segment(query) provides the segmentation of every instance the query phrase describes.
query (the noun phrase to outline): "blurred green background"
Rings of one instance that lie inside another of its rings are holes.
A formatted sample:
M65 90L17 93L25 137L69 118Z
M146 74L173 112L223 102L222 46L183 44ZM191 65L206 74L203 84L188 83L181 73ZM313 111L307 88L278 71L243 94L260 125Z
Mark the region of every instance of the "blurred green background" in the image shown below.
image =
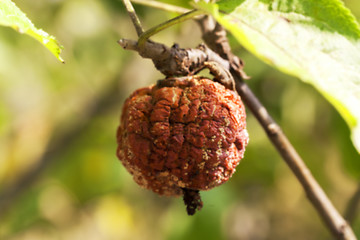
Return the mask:
M151 84L163 76L154 69L151 61L142 59L134 52L123 51L115 42L121 38L136 39L136 34L121 2L110 0L33 0L29 1L14 1L38 27L57 37L65 49L62 54L67 64L62 64L40 44L28 36L21 35L9 28L0 27L0 194L5 191L28 171L45 159L46 163L32 185L22 184L21 194L6 204L6 208L0 211L0 239L16 240L91 239L170 239L239 239L244 240L281 239L332 239L292 173L276 152L254 117L248 112L248 128L250 139L245 155L235 174L229 182L208 192L201 192L205 207L191 218L187 215L181 198L160 197L137 186L115 156L116 148L115 136L123 101L135 89ZM357 189L360 176L360 159L349 138L350 132L345 123L331 105L310 86L270 68L252 56L230 38L235 53L246 61L245 71L253 78L247 82L283 129L339 211L343 214L350 198ZM184 47L196 47L201 41L199 29L195 22L189 21L157 34L153 39L171 45L175 42ZM163 11L134 5L145 27L149 28L176 15ZM357 0L348 0L344 3L360 19L360 6ZM356 217L353 227L356 235L360 237L360 217Z

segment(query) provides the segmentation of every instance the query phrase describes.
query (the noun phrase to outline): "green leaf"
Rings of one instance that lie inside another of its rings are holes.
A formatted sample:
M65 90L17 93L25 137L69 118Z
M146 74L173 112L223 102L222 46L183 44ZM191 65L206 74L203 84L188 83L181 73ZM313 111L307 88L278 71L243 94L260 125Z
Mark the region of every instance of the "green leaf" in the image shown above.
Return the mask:
M27 34L36 39L40 42L46 47L62 62L65 62L60 56L61 51L62 47L53 36L52 36L40 29L37 29L34 25L26 16L12 1L8 0L0 0L0 25L7 26L11 27L18 31L18 32Z
M360 28L354 17L341 1L337 0L223 0L216 3L198 3L197 7L208 11L229 31L233 34L242 45L265 62L288 74L293 75L314 86L339 112L352 130L352 140L358 152L360 152Z

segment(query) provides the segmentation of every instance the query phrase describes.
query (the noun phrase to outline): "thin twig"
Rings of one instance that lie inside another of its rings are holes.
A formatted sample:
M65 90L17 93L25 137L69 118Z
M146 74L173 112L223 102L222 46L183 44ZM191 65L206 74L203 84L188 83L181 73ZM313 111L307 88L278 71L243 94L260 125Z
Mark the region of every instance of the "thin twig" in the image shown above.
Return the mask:
M169 4L152 0L132 0L133 3L135 3L150 7L160 9L165 11L172 12L176 13L183 14L189 11L190 11L190 9L184 8Z
M123 0L123 2L130 17L130 18L132 21L138 36L140 37L140 36L144 31L142 27L141 23L130 1L131 0Z
M138 43L140 47L141 48L144 44L150 37L163 30L179 23L189 19L193 19L196 16L204 14L204 12L200 10L192 10L188 12L169 20L156 26L151 28L142 34L141 35L138 41Z
M354 221L358 213L360 201L360 184L359 184L355 192L349 201L347 205L347 207L344 214L345 218L349 223L351 225Z
M130 17L132 21L137 33L139 37L137 43L140 49L144 47L144 43L148 41L150 37L163 30L179 23L195 17L203 14L205 13L201 10L194 9L184 13L174 18L155 26L144 32L140 21L134 9L130 0L123 0L123 2ZM158 6L161 5L159 2ZM143 3L142 1L139 2Z

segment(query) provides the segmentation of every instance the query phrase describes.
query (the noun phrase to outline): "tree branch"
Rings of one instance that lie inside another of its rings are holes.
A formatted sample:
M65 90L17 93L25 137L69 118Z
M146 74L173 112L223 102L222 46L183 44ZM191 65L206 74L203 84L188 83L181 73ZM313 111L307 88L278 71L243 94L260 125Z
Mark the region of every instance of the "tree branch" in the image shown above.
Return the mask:
M126 50L131 50L136 51L144 58L148 58L152 59L156 68L166 76L183 76L187 75L192 74L202 68L204 62L211 61L217 62L229 69L229 62L223 59L217 54L210 49L205 45L201 45L195 49L184 49L175 44L174 46L170 48L162 44L150 41L147 41L143 47L139 47L137 41L125 39L121 39L117 42Z
M323 190L312 175L310 171L285 135L280 128L274 121L263 106L256 97L251 90L239 77L235 77L236 81L236 89L248 108L254 115L264 129L272 143L295 175L305 191L307 196L329 229L338 240L353 240L357 239L349 225L339 213L328 198Z
M207 23L207 18L199 21L204 34L203 37L206 42L211 42L213 47L217 53L229 60L231 68L230 71L236 81L236 89L239 94L247 106L257 119L267 134L269 138L277 150L298 179L305 191L309 199L319 214L322 218L326 225L337 239L346 240L354 240L356 238L350 226L338 212L323 190L312 175L310 171L305 164L277 123L274 121L265 108L253 93L246 83L243 81L244 77L242 69L243 65L241 60L236 60L236 56L232 54L226 35L225 30L218 23L214 25Z

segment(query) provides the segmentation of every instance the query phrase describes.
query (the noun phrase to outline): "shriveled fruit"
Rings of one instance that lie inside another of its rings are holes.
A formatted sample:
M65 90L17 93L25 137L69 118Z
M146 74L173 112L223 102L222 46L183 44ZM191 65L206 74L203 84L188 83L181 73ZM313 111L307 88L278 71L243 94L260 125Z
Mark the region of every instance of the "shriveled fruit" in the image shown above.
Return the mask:
M117 140L118 144L117 155L125 167L133 176L135 181L141 186L151 190L161 195L172 196L177 196L181 195L192 196L200 190L208 190L225 182L231 177L243 155L248 141L245 118L246 117L244 105L237 93L209 79L197 76L190 76L179 78L170 78L158 81L156 85L136 90L125 102L121 118L121 123L117 133ZM198 209L202 206L199 202Z

